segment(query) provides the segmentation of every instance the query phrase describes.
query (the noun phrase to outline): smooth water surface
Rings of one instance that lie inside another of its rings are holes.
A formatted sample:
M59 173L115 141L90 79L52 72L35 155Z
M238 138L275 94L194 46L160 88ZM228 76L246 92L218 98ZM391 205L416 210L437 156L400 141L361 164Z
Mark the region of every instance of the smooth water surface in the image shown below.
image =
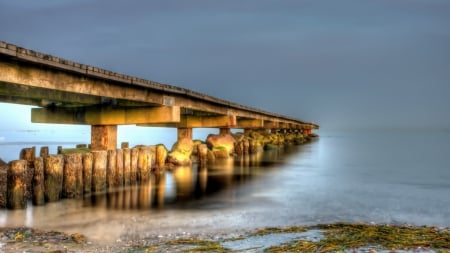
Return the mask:
M153 177L148 185L123 189L104 195L86 197L82 200L68 200L39 207L30 206L25 210L14 211L0 210L0 226L26 226L84 233L91 238L105 241L132 236L162 236L166 234L207 233L217 231L230 231L271 226L306 225L331 222L352 221L383 223L402 223L450 227L450 131L373 131L321 132L321 137L305 145L288 147L277 151L268 151L254 156L218 161L202 169L195 167L181 167Z

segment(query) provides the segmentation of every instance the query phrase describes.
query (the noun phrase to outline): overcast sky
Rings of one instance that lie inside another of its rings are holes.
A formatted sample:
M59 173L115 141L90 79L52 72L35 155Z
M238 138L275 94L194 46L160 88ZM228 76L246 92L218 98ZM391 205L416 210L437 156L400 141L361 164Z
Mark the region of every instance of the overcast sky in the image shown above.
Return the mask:
M220 98L317 123L324 129L354 127L450 127L450 0L332 0L326 1L310 0L228 0L224 1L206 0L151 1L73 0L0 0L0 40L60 57L122 73L190 89ZM0 104L0 118L10 117L11 105ZM29 121L29 117L10 123L21 124Z

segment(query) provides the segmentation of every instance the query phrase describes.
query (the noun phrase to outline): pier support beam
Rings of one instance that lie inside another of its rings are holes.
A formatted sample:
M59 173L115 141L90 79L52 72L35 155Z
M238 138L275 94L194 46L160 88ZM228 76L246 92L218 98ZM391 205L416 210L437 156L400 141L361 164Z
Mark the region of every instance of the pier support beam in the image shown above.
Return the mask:
M279 122L269 121L265 121L264 124L264 128L269 129L278 129L279 127Z
M237 121L237 125L236 128L251 129L256 129L265 127L264 124L264 120L256 119L240 119Z
M115 125L92 125L91 128L91 149L94 150L113 150L117 149L117 126Z
M65 108L32 108L31 119L32 123L44 123L67 124L101 125L115 125L138 124L165 123L178 123L180 120L180 107L176 106L159 106L155 107L135 108L115 108L93 107Z

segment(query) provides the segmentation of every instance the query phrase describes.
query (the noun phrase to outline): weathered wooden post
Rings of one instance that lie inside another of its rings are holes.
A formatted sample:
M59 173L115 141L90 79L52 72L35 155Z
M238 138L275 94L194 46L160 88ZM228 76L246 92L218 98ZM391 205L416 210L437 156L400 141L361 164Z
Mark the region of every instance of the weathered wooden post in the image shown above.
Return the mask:
M138 180L140 183L144 182L148 182L150 170L149 170L151 162L151 151L149 147L148 146L144 146L139 148L138 159Z
M103 150L99 151L94 151L92 152L93 156L93 170L92 177L93 175L92 184L92 191L95 192L104 192L106 189L106 179L107 157L107 151Z
M129 143L127 142L122 142L121 145L121 149L128 149L129 147Z
M124 154L122 149L117 149L116 152L116 178L115 183L116 187L122 187L124 183L124 162L123 157L124 159Z
M60 200L61 195L62 191L63 179L63 170L64 160L63 155L50 155L44 158L44 183L45 187L44 192L45 200L48 202L54 202Z
M123 151L123 160L124 168L123 166L124 182L124 186L129 186L130 184L131 165L131 150L128 148L124 148Z
M138 162L139 148L135 147L131 149L131 156L130 179L130 183L131 185L135 185L137 181L137 167Z
M0 208L4 208L6 207L7 191L7 174L9 167L9 165L5 163L0 159Z
M83 156L83 191L86 195L87 194L91 193L92 187L92 182L93 162L93 154L91 153L84 153Z
M44 158L42 157L36 157L35 161L34 162L34 173L32 186L33 188L33 193L32 200L33 204L38 206L40 205L44 205L45 203L45 196L44 194L45 188L44 169Z
M30 147L32 148L23 148L20 153L19 159L21 160L25 160L27 162L26 165L25 171L26 175L25 176L26 180L25 182L27 187L26 190L26 199L30 199L32 195L32 181L34 172L34 168L35 152L36 148L34 147Z
M7 175L7 208L12 209L22 209L26 208L27 203L26 196L26 176L27 160L13 160L9 164Z
M197 146L198 162L202 168L206 163L207 161L208 149L206 144L200 144Z
M243 142L243 153L245 154L249 154L250 144L249 140L248 139L244 139Z
M28 167L32 167L34 166L35 152L36 148L34 147L30 148L23 148L20 153L20 160L25 160L27 161L27 165Z
M164 145L161 144L156 146L156 165L158 169L160 169L164 168L167 156L168 151L167 150Z
M241 141L239 141L235 142L234 146L234 150L235 152L238 156L242 156L244 152L243 149L244 151L244 144L242 139Z
M38 156L42 157L45 157L49 155L49 147L47 146L42 146L40 149L40 155Z
M66 198L75 198L80 197L80 187L82 190L82 182L79 177L79 174L82 173L82 153L73 153L64 155L64 159L63 184L63 190L62 195Z
M116 179L116 171L117 155L116 150L107 150L107 163L106 176L107 180L106 181L107 189L111 189L115 187Z

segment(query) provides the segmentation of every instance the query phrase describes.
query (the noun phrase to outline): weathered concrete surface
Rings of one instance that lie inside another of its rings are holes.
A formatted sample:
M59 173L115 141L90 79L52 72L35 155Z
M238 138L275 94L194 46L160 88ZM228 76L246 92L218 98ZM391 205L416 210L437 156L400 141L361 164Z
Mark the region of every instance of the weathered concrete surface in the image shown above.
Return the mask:
M91 127L91 149L94 150L115 150L117 147L117 126L115 125L95 125Z

